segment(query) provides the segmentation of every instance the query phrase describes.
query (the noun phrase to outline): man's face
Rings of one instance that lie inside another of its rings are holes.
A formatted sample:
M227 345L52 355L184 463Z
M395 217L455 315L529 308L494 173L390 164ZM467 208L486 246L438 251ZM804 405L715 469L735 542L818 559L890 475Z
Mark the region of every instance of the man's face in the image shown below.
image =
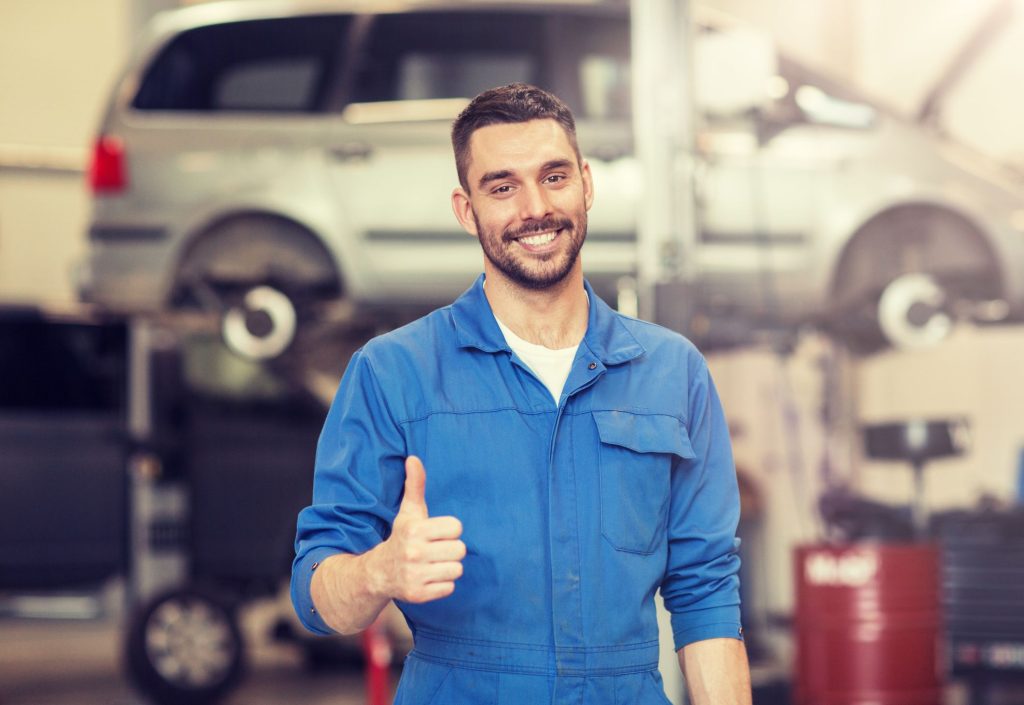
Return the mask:
M499 273L516 284L534 290L548 289L565 280L579 265L578 256L586 236L588 211L592 203L593 194L589 165L580 165L575 152L563 128L555 120L546 119L520 123L492 125L475 130L470 140L467 178L469 193L457 188L453 196L453 207L464 228L479 239L486 258L485 268L489 274Z

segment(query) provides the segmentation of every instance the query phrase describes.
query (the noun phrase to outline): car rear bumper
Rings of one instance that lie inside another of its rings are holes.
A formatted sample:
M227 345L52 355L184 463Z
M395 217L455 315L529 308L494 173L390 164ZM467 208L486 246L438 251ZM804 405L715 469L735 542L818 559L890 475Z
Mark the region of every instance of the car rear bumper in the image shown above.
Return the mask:
M168 239L163 235L158 237L152 232L144 232L132 237L128 228L107 228L97 238L98 227L90 230L91 245L88 257L76 263L73 277L80 300L119 312L146 312L159 310L165 306L169 297L171 281L169 270L175 261Z

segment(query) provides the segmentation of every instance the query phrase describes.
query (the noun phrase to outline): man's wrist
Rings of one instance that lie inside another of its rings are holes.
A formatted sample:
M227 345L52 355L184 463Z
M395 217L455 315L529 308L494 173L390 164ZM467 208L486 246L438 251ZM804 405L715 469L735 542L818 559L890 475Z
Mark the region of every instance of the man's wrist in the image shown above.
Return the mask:
M367 596L377 601L386 602L393 598L393 591L387 579L387 572L383 566L384 553L387 549L384 541L373 548L355 558L359 564L359 569L364 578L362 582L367 592Z

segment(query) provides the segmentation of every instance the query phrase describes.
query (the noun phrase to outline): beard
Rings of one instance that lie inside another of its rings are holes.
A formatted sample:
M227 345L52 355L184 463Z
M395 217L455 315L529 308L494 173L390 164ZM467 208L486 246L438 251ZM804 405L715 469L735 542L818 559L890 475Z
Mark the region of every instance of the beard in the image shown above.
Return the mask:
M473 216L485 257L501 272L513 282L525 288L538 291L551 288L562 282L572 271L587 235L587 212L582 208L574 220L567 217L552 217L528 223L516 228L509 227L500 233L484 228L474 212ZM559 230L558 239L568 238L568 243L556 251L536 255L526 252L516 242L519 238L542 232Z

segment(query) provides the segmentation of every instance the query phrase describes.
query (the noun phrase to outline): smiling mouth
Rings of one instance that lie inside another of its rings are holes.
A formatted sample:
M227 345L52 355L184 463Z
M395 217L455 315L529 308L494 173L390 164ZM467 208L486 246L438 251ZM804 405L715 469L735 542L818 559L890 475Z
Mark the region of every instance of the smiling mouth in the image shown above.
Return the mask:
M559 229L535 234L519 238L517 242L533 247L540 247L549 244L557 237L561 230Z

